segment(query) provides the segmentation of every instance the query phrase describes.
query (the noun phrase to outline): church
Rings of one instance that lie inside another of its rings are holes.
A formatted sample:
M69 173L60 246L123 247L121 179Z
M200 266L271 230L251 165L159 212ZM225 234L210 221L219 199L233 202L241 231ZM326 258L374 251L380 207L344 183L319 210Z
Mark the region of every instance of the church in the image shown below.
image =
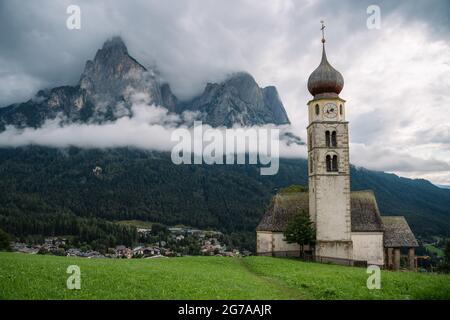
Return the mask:
M325 40L322 26L322 58L319 66L313 71L308 80L308 89L313 97L307 104L309 121L307 130L308 166L308 192L295 191L278 193L273 199L257 228L257 255L298 256L300 252L299 244L290 244L285 241L283 232L292 217L302 211L308 212L316 230L316 241L312 253L315 261L328 262L350 265L375 265L396 270L400 269L402 253L405 257L406 265L410 270L415 270L415 259L414 248L419 245L405 218L400 216L381 216L374 193L370 191L350 191L350 174L348 121L346 121L346 101L339 96L344 86L344 79L340 72L333 68L328 61L325 49Z

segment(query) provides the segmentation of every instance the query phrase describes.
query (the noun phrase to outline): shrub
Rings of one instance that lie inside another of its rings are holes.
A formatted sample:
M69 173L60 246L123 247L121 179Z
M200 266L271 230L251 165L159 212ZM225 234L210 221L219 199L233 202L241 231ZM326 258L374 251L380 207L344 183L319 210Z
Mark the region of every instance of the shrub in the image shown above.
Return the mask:
M7 233L1 229L0 230L0 251L11 251L10 242L11 242L11 238L8 233Z

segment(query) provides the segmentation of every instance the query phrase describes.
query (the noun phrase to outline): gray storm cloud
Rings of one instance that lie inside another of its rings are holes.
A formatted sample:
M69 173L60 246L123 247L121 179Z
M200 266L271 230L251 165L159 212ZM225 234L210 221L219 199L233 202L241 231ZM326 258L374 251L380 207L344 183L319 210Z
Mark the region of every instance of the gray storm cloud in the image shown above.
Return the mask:
M360 33L367 37L366 41L373 41L366 27L366 9L371 1L283 1L204 1L200 0L180 1L152 1L136 0L125 2L117 0L101 1L75 0L70 2L49 0L27 1L1 0L0 5L0 64L1 70L0 85L0 106L29 98L36 91L42 87L76 83L86 60L92 57L104 40L113 35L121 35L127 42L132 55L146 65L156 64L180 97L189 97L201 90L205 82L217 80L223 77L225 73L243 69L251 71L260 69L259 73L272 72L268 59L276 58L291 66L303 58L310 60L309 68L313 67L319 33L319 20L326 19L328 26L327 35L331 49L345 52L338 44L354 40ZM423 21L432 22L433 32L442 33L448 38L449 25L447 15L449 4L445 1L435 1L432 7L426 1L395 1L379 1L383 17L395 14L411 21ZM82 29L73 31L66 28L66 9L69 4L79 5L82 13ZM18 88L13 77L20 80L24 88ZM297 70L302 74L311 70Z

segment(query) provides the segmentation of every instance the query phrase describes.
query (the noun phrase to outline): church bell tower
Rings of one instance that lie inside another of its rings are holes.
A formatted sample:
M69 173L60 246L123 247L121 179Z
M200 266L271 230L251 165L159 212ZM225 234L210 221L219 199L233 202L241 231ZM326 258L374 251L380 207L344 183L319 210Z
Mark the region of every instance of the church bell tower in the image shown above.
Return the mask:
M338 94L343 90L344 80L341 74L331 66L327 59L325 48L324 26L322 21L322 58L319 66L313 71L308 80L308 89L314 98L308 102L309 124L307 128L309 184L309 200L310 216L316 227L316 237L315 254L317 258L337 262L352 259L350 195L349 148L348 129L348 123L346 117L345 100L341 99Z

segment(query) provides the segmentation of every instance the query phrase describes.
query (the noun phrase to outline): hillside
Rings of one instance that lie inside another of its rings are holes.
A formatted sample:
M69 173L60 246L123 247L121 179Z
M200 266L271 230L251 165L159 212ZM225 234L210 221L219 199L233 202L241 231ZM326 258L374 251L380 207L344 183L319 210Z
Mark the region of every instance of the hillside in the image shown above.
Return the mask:
M62 212L71 216L112 220L140 220L164 223L168 225L183 224L205 229L212 228L227 232L245 232L253 233L272 195L280 188L293 184L307 185L307 162L302 159L281 159L279 174L272 176L260 176L257 166L241 165L231 166L185 165L177 166L172 164L168 154L127 149L102 150L56 149L37 147L28 147L13 149L0 149L0 227L13 234L19 235L36 234L41 232L67 234L72 226L63 221L58 221L58 232L54 225ZM450 235L450 190L441 189L424 180L412 180L389 174L351 167L351 181L353 190L373 189L383 215L405 215L415 233L419 235ZM95 175L92 170L97 166L102 168L101 174Z
M265 257L230 258L218 257L193 257L158 259L132 259L128 260L90 259L20 254L21 253L0 253L0 299L450 299L450 276L444 275L381 271L381 290L368 290L366 286L367 276L366 269L304 262L295 260ZM81 271L81 290L66 290L67 273L66 268L70 265L78 265Z

